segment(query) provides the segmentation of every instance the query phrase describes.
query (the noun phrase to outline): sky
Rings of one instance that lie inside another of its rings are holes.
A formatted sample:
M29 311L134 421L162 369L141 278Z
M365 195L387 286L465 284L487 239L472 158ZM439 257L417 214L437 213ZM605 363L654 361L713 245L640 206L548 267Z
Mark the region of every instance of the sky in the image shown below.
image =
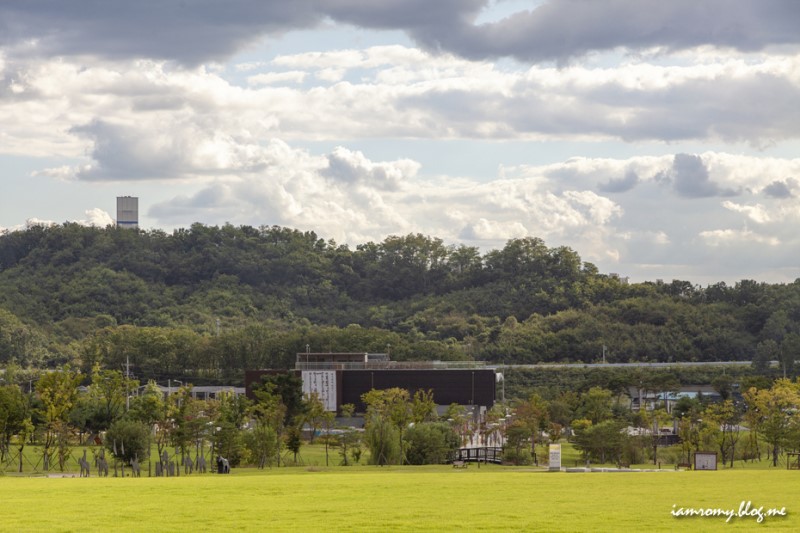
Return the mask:
M15 231L31 224L77 222L103 226L114 222L117 196L139 196L140 227L171 231L194 223L293 227L351 247L390 236L420 233L486 251L502 248L510 238L539 237L550 247L568 246L605 273L616 273L634 282L679 279L701 285L750 279L785 284L800 277L800 2L793 0L370 0L76 0L3 0L0 4L0 231Z

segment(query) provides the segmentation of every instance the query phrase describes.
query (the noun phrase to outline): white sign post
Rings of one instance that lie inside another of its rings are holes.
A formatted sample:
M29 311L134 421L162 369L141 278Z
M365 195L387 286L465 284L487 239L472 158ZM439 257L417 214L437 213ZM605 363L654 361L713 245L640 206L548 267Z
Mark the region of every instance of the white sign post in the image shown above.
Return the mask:
M549 471L561 471L561 444L550 444L549 449Z

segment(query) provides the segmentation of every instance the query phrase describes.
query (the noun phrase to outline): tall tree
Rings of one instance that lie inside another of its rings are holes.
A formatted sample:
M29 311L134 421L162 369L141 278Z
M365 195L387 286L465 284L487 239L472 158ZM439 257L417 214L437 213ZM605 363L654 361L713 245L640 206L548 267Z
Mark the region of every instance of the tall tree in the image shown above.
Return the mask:
M412 418L410 399L408 390L397 388L392 388L381 390L372 390L362 395L362 400L367 407L366 428L371 454L376 453L375 460L382 465L397 459L401 465L405 463L405 446L403 438L405 429ZM396 446L383 440L392 436L397 439ZM393 457L396 450L399 454L397 458Z
M772 388L759 390L752 388L746 392L744 396L749 408L759 413L758 428L765 441L770 447L774 467L778 465L778 458L782 448L788 444L788 439L794 429L800 422L797 406L800 405L800 394L797 384L785 379L780 379L775 382Z
M58 448L59 467L63 471L69 450L69 433L68 416L75 403L77 396L77 388L83 377L80 373L68 367L45 373L40 377L36 385L36 391L41 402L40 416L44 423L43 460L45 470L49 469L54 445Z

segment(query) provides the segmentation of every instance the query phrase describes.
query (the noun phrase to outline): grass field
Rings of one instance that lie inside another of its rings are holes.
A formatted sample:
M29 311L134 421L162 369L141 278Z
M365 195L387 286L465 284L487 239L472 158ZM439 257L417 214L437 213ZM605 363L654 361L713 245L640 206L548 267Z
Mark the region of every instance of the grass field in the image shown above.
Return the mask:
M729 470L714 472L597 473L554 473L474 464L463 470L444 466L426 467L286 468L267 470L235 469L232 475L185 476L178 478L0 478L1 531L295 531L524 531L800 531L800 472L783 470ZM695 517L675 518L669 512L680 507L738 510L741 502L750 500L754 507L786 508L788 517L768 517L760 524L753 518Z

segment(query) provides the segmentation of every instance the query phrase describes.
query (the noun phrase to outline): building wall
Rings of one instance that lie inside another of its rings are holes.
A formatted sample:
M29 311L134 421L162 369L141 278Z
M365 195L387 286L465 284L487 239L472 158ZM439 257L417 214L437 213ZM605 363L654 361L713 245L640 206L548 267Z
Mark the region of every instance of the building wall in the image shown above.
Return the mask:
M448 405L454 403L462 405L477 405L489 407L493 406L496 395L496 380L494 371L490 369L471 370L440 369L442 370L347 370L341 372L341 404L352 403L356 406L356 411L361 412L366 408L361 400L361 395L373 389L403 388L408 390L412 396L418 390L432 390L434 401L440 405Z
M131 228L135 229L138 228L138 197L125 196L123 197L117 197L117 226L120 227Z
M397 387L408 390L412 396L418 390L432 390L435 403L439 405L449 405L453 403L464 405L476 405L488 408L494 405L496 394L496 379L494 370L488 369L390 370L336 370L336 410L343 404L350 403L355 404L357 412L363 412L365 408L360 396L373 389L385 389ZM245 384L248 397L253 398L251 385L261 383L261 375L288 372L274 370L253 370L245 372ZM291 369L289 372L302 373Z

